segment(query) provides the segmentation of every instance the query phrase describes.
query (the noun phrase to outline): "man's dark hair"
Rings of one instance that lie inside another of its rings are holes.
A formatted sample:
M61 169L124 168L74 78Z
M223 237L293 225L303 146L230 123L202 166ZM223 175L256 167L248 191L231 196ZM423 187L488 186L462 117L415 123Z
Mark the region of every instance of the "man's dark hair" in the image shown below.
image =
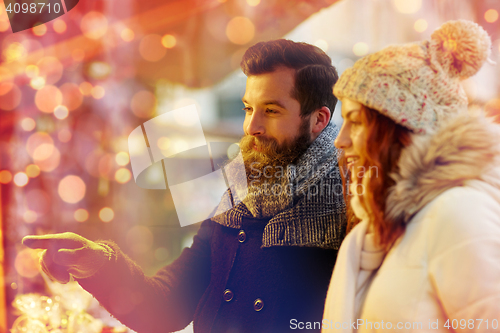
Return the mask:
M263 74L272 72L282 66L295 70L295 85L291 95L301 104L301 116L305 117L309 115L314 111L326 105L333 114L338 99L333 95L333 86L338 78L337 70L332 65L330 57L318 47L305 43L282 39L264 42L260 42L250 47L245 53L240 65L246 76Z

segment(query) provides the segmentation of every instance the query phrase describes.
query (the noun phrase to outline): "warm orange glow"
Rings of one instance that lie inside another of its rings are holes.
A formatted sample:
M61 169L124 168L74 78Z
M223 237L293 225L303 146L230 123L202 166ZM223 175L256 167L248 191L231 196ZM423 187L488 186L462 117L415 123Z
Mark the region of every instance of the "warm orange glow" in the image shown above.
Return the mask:
M494 9L490 9L486 11L484 15L485 20L489 23L493 23L497 21L499 16L498 11Z
M27 53L26 49L22 44L17 42L13 42L6 47L4 48L2 56L6 62L19 61L26 57Z
M33 153L33 159L36 160L40 161L48 159L53 153L55 148L53 144L51 143L43 143L36 148Z
M363 56L367 54L369 50L369 45L363 42L357 42L353 47L353 53L357 56Z
M256 6L259 4L260 4L261 0L246 0L248 5L255 7Z
M64 202L71 203L76 203L80 201L84 198L86 190L86 185L80 177L73 175L68 175L62 179L59 183L58 188L58 193L61 198Z
M38 177L40 173L40 169L37 165L31 164L27 166L25 171L29 178L34 178Z
M61 62L57 58L53 57L45 57L38 61L37 65L39 69L39 75L45 79L45 83L49 85L55 84L61 79L63 72L63 66Z
M52 153L48 158L41 160L34 159L34 163L39 167L41 171L47 172L51 172L52 171L59 166L60 162L60 158L61 156L59 150L55 147L53 147Z
M13 110L18 107L21 101L22 95L21 90L14 83L8 82L0 83L0 109L2 110L9 111Z
M53 140L51 136L46 133L42 132L36 132L31 135L27 140L26 145L26 149L28 153L33 158L35 150L41 145L44 144L48 144L53 145Z
M67 107L63 105L58 105L54 110L54 116L58 119L62 120L67 118L69 114L68 108Z
M36 221L38 217L38 215L35 211L29 210L23 214L23 218L26 223L32 223Z
M18 253L15 259L14 266L17 272L20 276L28 278L32 278L39 274L40 269L39 260L39 256L40 250L34 250L29 248L25 248Z
M173 35L167 34L168 35L164 35L161 40L162 45L166 48L173 48L176 44L176 39Z
M419 32L420 33L424 32L428 27L428 24L426 20L424 19L419 19L414 23L414 27L415 31Z
M99 176L105 179L111 179L113 178L116 166L114 160L113 155L109 154L103 154L99 159L98 166L98 170Z
M74 61L78 62L82 61L85 57L85 53L82 49L78 49L78 48L72 51L71 55Z
M400 13L407 14L411 14L415 13L420 10L420 9L422 5L422 0L393 0L393 2L396 8Z
M56 86L48 85L38 90L35 96L35 104L40 111L47 113L52 113L57 106L62 104L63 96L60 90Z
M74 217L76 221L80 222L84 222L88 219L89 215L88 211L85 209L80 209L82 208L78 209L74 212Z
M254 37L255 33L255 29L254 25L251 20L245 17L235 17L229 21L226 27L226 35L231 42L235 44L242 45L249 43Z
M500 123L500 98L495 98L490 100L486 103L484 108L486 116L491 117L493 117L494 121Z
M151 62L155 62L163 58L167 52L165 48L162 44L162 36L155 34L151 34L143 37L140 43L139 48L139 52L144 59Z
M154 94L148 91L144 90L145 91L140 91L135 94L132 98L131 103L131 107L132 111L137 117L144 118L148 118L152 116L155 110L156 100Z
M45 35L46 31L47 33L47 28L45 24L41 24L32 28L33 34L40 37L41 36Z
M66 128L59 130L57 137L58 135L58 140L65 143L70 141L72 136L72 134L70 130Z
M36 77L30 80L30 86L35 90L39 90L45 86L45 79L42 77Z
M63 100L62 104L67 107L68 111L72 111L76 109L81 105L83 101L83 97L79 87L76 84L67 82L60 87L60 90L63 96Z
M96 99L100 99L104 97L105 93L105 89L102 87L97 85L92 88L91 93L92 97Z
M79 85L80 93L81 91L82 95L87 96L91 94L92 90L93 87L91 86L93 85L88 82L83 82Z
M121 32L120 35L122 39L126 42L130 42L134 39L135 35L133 31L132 30L128 28L124 28Z
M142 253L146 253L152 247L154 238L153 234L149 228L141 225L137 225L128 230L126 237L127 245L133 252L138 254Z
M20 187L26 186L29 180L28 176L23 172L19 172L15 174L13 178L14 182L14 184Z
M54 31L60 34L64 33L66 31L67 27L66 23L62 20L60 19L58 19L54 21L53 26Z
M6 21L4 17L3 16L1 20L0 18L0 32L4 32L8 30L10 27L10 25L8 19Z
M39 74L39 70L37 66L35 65L29 65L27 66L26 67L25 72L28 77L32 79L33 78L37 77Z
M96 40L102 37L106 34L108 27L108 22L105 16L99 12L91 11L86 14L82 19L80 25L82 31L85 37Z
M128 169L124 168L121 168L117 170L115 174L115 179L118 183L123 184L128 182L131 178L131 173Z
M130 158L128 153L126 152L120 152L116 154L115 159L116 163L121 166L125 166L126 165L130 162Z
M112 209L108 207L103 207L99 212L99 218L104 222L110 222L114 217L114 212Z
M3 170L1 171L0 172L0 183L4 184L8 184L12 179L13 178L11 172L7 170Z

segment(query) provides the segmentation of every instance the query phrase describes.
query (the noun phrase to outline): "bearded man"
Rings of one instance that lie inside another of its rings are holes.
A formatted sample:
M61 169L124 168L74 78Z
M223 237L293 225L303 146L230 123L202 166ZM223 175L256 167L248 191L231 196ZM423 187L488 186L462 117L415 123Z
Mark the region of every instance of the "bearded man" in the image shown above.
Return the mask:
M320 330L325 296L338 249L345 233L346 220L341 181L334 142L338 129L330 120L337 101L331 92L338 75L329 57L316 46L286 40L257 43L246 51L241 64L243 71L247 76L247 84L243 102L245 106L244 136L240 142L249 188L247 196L232 208L236 193L226 192L215 216L202 223L191 247L184 250L178 259L149 277L112 242L94 242L72 233L27 237L22 241L27 246L47 249L41 259L44 271L58 281L67 282L71 276L98 299L101 304L125 325L141 333L178 331L194 320L194 331L219 333L240 332L287 332L294 329Z

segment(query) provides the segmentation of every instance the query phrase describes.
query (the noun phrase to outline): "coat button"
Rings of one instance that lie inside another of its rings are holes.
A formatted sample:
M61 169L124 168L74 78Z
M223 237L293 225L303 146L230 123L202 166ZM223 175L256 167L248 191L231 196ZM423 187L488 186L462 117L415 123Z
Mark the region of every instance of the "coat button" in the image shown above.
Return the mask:
M254 310L258 312L262 310L264 306L264 302L259 298L257 298L254 302Z
M240 232L238 234L237 238L240 243L244 243L246 239L246 232L245 234L244 230L240 230Z
M234 297L234 293L231 290L227 289L226 289L223 294L223 298L226 302L230 302L233 298Z

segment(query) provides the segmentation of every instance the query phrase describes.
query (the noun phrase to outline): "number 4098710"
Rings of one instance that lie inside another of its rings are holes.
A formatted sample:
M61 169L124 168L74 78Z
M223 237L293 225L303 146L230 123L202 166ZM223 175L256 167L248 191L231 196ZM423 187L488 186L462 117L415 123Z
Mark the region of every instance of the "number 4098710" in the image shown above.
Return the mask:
M12 3L9 3L9 4L5 10L9 13L15 12L13 13L37 13L37 12L41 14L45 7L48 11L48 13L51 13L51 6L50 1L48 4L44 3L37 3L39 4L33 3L21 3L23 4L15 3L12 7ZM61 5L58 3L54 3L52 9L54 13L59 13L61 10ZM39 12L37 7L41 7L40 8Z

